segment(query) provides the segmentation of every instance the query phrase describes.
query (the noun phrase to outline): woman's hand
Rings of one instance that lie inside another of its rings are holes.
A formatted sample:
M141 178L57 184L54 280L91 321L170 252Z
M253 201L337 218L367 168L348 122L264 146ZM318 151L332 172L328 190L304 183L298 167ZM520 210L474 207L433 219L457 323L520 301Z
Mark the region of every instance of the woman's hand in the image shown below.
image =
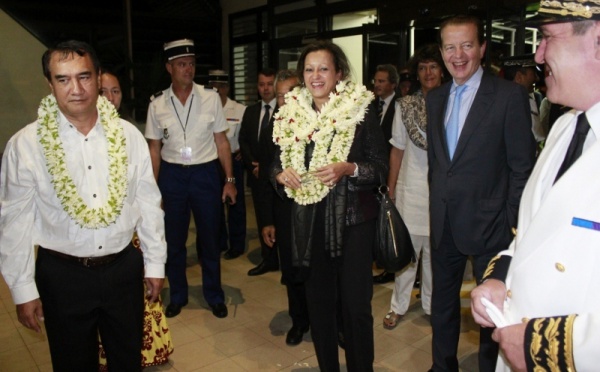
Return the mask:
M356 166L354 163L342 162L332 163L328 165L318 169L313 175L318 179L324 184L331 188L335 186L335 185L343 176L348 175L353 175Z
M297 189L301 187L301 177L293 168L289 167L278 174L277 173L276 179L277 183L293 189Z

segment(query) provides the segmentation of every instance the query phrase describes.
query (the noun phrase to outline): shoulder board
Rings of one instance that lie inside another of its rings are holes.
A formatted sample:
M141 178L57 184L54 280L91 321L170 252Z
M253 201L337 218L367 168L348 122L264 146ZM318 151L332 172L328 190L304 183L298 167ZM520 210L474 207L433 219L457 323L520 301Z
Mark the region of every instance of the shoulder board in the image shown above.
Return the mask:
M151 102L152 101L156 98L162 95L163 93L163 91L159 91L155 93L150 97Z
M210 91L218 92L218 89L216 88L210 87L208 86L204 86L204 89Z

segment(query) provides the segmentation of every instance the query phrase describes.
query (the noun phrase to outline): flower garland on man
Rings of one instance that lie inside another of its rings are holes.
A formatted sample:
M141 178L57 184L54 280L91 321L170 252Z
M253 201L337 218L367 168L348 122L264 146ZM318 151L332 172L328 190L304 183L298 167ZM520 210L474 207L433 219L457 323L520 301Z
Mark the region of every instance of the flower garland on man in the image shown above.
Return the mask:
M126 142L118 114L114 106L103 96L98 97L97 104L100 120L107 139L109 163L109 178L108 187L109 195L105 204L99 208L90 208L83 200L79 194L65 161L65 152L58 131L58 107L55 96L51 94L43 98L38 109L37 132L39 141L43 148L49 173L52 177L52 182L57 195L65 211L82 228L96 229L105 227L115 222L121 213L124 200L127 193L127 163Z
M313 204L319 202L329 193L331 185L326 185L315 178L310 173L330 163L346 161L354 138L356 127L364 118L367 107L373 98L373 94L364 87L348 80L339 82L336 86L335 91L330 93L330 99L318 113L314 108L312 97L308 90L298 87L286 94L286 104L275 115L273 136L274 142L281 147L281 159L283 168L292 167L301 175L306 175L302 187L297 189L285 188L287 195L301 205ZM306 147L312 140L315 144L311 159L307 170L305 163Z

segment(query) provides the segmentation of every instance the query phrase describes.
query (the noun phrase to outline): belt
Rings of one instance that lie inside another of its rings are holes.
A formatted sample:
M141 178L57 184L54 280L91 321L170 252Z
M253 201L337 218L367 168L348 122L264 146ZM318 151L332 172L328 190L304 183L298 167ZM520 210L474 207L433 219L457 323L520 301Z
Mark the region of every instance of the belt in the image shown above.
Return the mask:
M216 161L216 159L205 163L192 164L188 164L174 163L167 162L163 160L163 163L168 164L166 165L182 168L192 168L204 166L208 165Z
M60 252L44 248L40 246L39 248L51 255L57 257L70 261L76 262L82 265L82 266L90 268L103 266L111 263L118 259L121 256L125 254L130 247L134 247L131 243L121 251L117 253L96 257L79 257L70 255Z

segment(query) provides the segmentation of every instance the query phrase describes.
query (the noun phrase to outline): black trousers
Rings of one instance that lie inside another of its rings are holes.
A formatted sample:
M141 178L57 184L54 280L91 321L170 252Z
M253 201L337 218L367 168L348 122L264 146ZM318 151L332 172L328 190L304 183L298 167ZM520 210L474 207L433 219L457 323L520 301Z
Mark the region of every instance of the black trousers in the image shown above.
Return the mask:
M464 272L468 256L460 252L455 244L449 224L446 217L443 235L438 248L431 251L433 281L431 322L433 334L432 341L433 372L458 372L459 368L457 354L460 331L461 315L460 291L462 285ZM480 328L479 369L482 372L494 371L498 353L499 345L490 338L494 328ZM473 256L473 271L478 285L479 284L489 262L498 252L495 251Z
M106 353L108 371L140 371L143 330L143 272L144 268L142 254L130 245L125 253L109 264L94 268L87 268L78 263L54 256L43 249L39 249L36 264L36 282L42 302L51 357L54 371L98 371L98 334L100 334Z
M252 180L249 182L251 186L251 191L257 224L259 240L261 247L261 256L264 263L272 267L279 267L279 257L278 250L270 248L264 241L261 232L265 224L262 217L265 213L261 210L265 207L262 202L262 193L266 192L261 180L257 180L251 172L247 172L247 177L252 177Z
M324 372L339 371L338 350L338 297L344 330L346 363L348 372L358 371L363 372L373 371L374 356L373 321L371 303L373 294L372 275L372 247L375 231L375 219L355 226L346 226L344 233L343 256L332 260L323 248L324 244L315 244L312 248L310 273L306 284L305 282L310 321L311 332L320 370ZM315 228L315 241L324 243L324 220L316 220ZM322 218L322 213L316 213Z
M298 276L298 268L293 266L292 248L291 219L291 209L293 201L288 199L284 200L278 200L280 196L274 196L275 200L274 215L274 220L276 231L276 245L271 249L279 251L280 262L280 266L282 274L282 281L287 290L289 316L292 318L293 325L303 328L309 326L309 319L304 281Z

